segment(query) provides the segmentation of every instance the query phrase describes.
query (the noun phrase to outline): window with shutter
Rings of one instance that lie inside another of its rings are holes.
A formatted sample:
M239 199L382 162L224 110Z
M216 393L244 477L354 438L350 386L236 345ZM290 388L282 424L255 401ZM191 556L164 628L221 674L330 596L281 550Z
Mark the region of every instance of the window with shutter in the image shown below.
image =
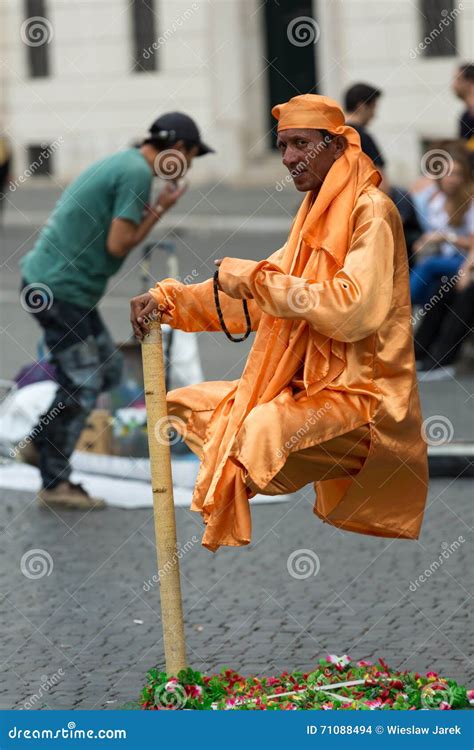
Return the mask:
M49 52L52 35L52 27L50 22L47 17L47 10L45 0L25 0L24 5L24 21L22 25L21 34L27 57L28 72L30 77L47 77L50 73L49 56Z
M130 7L132 15L133 53L133 72L145 72L157 70L157 61L158 49L156 43L156 17L154 0L132 0Z
M423 56L428 57L453 56L457 55L456 46L456 19L461 10L454 6L454 0L421 0L419 6L421 22L421 39Z
M28 161L30 176L35 177L48 176L53 174L53 166L52 159L53 153L49 144L29 144L27 148L28 156Z

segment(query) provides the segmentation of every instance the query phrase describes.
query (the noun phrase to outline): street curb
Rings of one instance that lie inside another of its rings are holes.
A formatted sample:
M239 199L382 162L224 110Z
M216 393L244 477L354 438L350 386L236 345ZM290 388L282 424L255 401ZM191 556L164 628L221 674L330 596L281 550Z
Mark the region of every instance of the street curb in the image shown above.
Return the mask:
M184 232L224 232L252 234L288 233L292 219L288 216L263 216L231 215L173 214L169 217L165 217L158 225L160 230L172 231L176 230ZM4 229L39 228L45 224L50 215L43 212L29 211L27 218L6 216L3 223Z
M470 478L474 477L474 443L464 442L450 443L428 447L428 452L429 474L431 478L445 477L466 478Z

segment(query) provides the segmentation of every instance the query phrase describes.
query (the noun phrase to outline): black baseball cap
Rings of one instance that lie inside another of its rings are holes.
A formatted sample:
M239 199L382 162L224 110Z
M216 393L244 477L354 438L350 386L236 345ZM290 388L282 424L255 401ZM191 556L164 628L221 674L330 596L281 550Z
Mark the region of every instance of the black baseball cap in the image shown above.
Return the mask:
M210 153L215 153L215 151L201 140L200 132L194 120L189 116L180 112L170 112L159 117L150 127L150 139L157 138L161 140L167 140L173 143L179 140L184 140L195 145L199 146L198 157Z

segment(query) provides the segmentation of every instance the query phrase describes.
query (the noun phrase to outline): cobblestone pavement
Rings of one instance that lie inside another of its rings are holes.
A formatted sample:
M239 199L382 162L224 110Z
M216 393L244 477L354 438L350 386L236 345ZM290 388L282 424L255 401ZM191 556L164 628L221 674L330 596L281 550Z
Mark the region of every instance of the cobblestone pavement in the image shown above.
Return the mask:
M321 655L348 653L353 657L374 659L381 655L394 667L424 670L431 668L473 685L474 681L469 658L469 576L468 559L471 483L462 479L452 483L435 479L431 484L429 506L419 542L381 539L341 532L312 517L312 498L309 492L299 492L289 505L256 506L253 510L253 544L245 549L222 549L214 555L201 547L201 517L184 509L177 509L179 544L187 549L181 562L189 661L195 668L212 672L227 664L244 672L268 673L290 668L310 668ZM0 707L116 708L138 695L148 667L164 664L158 588L151 579L156 571L151 510L129 511L114 509L86 515L70 513L54 514L38 508L31 495L4 491L1 500L1 579L2 637L0 645L2 672ZM289 574L289 556L301 549L294 562L294 575ZM423 584L418 576L432 566ZM434 568L443 551L442 564Z

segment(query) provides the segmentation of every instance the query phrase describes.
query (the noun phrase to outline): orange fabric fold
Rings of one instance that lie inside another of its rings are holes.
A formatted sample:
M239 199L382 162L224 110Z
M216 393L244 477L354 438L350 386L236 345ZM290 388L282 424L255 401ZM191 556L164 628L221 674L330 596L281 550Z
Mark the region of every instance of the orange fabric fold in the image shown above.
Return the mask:
M345 125L339 106L325 97L306 95L274 108L280 127L323 128L342 134L348 139L345 153L333 164L315 200L311 193L304 198L284 247L267 260L256 262L225 258L219 272L223 311L228 328L234 332L245 330L240 298L248 299L256 336L242 375L238 382L214 384L221 395L210 406L208 393L195 386L172 392L168 398L189 407L195 414L207 412L201 464L191 507L201 513L206 524L203 545L214 551L221 545L240 546L251 540L251 522L246 472L260 488L282 468L290 451L315 445L369 423L372 443L363 468L356 478L316 482L315 514L339 528L383 536L418 537L427 491L427 451L421 435L421 419L412 340L407 258L400 218L390 199L376 189L381 177L370 160L361 151L358 133ZM168 311L163 320L183 330L219 330L212 295L212 281L186 286L168 278L149 291ZM299 412L281 402L282 393L293 402L309 398L319 419L300 435Z
M278 121L278 131L292 128L303 129L324 129L334 133L345 126L345 117L337 102L328 97L317 95L306 94L294 97L287 102L274 106L271 113Z

